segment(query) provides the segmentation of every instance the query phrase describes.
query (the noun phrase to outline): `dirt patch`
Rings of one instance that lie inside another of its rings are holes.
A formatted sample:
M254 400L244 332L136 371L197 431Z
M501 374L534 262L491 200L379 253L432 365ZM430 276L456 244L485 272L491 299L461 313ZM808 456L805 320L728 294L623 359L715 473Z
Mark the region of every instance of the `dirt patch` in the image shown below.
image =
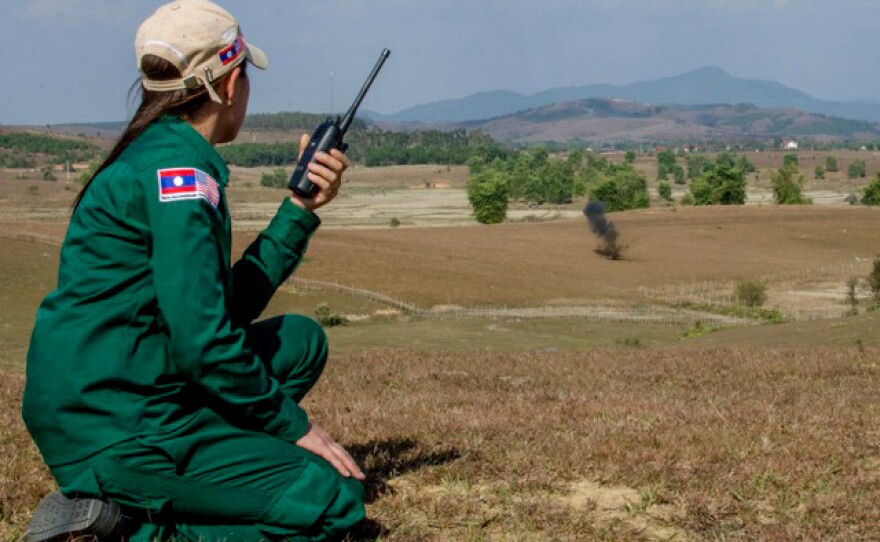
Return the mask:
M651 541L684 541L692 539L683 529L670 525L670 521L684 516L684 512L672 505L655 502L655 496L650 492L640 492L632 488L617 486L604 486L592 481L584 480L571 484L569 493L558 498L561 503L580 511L591 510L593 515L599 523L607 525L617 522L626 524Z
M458 521L459 528L479 531L481 536L494 540L545 540L548 533L532 532L507 533L496 523L504 512L532 501L541 502L544 507L554 507L558 513L585 516L600 529L615 526L649 541L691 541L693 537L684 529L671 525L677 521L681 521L685 514L683 510L670 504L655 502L656 495L650 491L640 491L625 487L606 486L585 480L572 483L560 492L553 492L537 489L525 492L509 483L497 481L490 483L471 483L461 480L445 480L438 484L426 485L414 476L402 476L389 481L388 485L399 499L431 500L439 504L448 501L460 506L466 503L470 517ZM415 518L411 521L422 523L427 527L439 520L426 517Z

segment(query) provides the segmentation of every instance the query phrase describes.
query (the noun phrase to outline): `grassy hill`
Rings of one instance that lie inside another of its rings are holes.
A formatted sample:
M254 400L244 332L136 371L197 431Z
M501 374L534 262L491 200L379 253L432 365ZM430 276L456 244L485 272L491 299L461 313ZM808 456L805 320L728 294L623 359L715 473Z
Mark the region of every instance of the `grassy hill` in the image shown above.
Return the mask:
M594 98L553 104L487 120L462 123L466 128L483 130L499 140L521 143L580 140L589 142L602 141L713 140L725 140L750 138L765 139L784 137L812 137L818 139L853 139L872 140L880 138L880 125L864 121L851 120L792 109L773 109L747 105L661 106L637 102Z

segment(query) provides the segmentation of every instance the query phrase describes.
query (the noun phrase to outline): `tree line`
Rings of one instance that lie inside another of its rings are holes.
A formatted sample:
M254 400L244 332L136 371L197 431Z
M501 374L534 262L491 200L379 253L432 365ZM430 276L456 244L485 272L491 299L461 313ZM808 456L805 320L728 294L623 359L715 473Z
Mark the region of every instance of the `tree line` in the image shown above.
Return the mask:
M20 132L0 134L0 167L15 168L32 168L37 167L38 157L43 157L51 164L62 164L66 162L78 162L91 160L97 158L102 151L95 145L84 141Z
M649 203L646 178L634 169L633 163L635 156L629 157L621 164L613 164L606 157L580 150L574 150L564 157L551 157L546 148L536 148L509 153L506 157L498 156L491 160L483 156L475 156L468 162L469 172L467 187L469 200L474 210L474 216L479 222L489 224L503 222L506 218L508 206L511 201L520 201L532 204L569 204L577 197L589 194L591 200L603 201L607 211L615 211L647 207Z
M349 148L346 153L350 159L370 167L395 165L431 164L464 165L473 155L493 157L503 155L506 151L484 132L463 130L445 131L432 130L428 131L397 132L375 129L350 131L346 137ZM246 143L221 146L217 150L228 164L245 167L268 166L284 166L294 164L298 153L297 144L292 142L279 143Z

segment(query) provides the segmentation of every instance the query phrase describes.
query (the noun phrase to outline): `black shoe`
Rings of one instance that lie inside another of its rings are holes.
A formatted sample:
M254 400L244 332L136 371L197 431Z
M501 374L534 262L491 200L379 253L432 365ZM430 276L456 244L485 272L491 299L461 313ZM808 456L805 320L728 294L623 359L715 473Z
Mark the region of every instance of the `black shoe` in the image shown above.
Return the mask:
M26 542L43 542L75 539L79 537L96 537L100 539L112 535L121 525L123 517L119 505L113 502L90 498L67 498L59 492L54 492L43 498L35 512L26 533Z

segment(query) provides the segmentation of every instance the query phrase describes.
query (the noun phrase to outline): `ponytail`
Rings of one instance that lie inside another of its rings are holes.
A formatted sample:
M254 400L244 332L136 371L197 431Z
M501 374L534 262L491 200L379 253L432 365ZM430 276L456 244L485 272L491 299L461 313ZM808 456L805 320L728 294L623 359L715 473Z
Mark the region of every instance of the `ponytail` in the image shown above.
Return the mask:
M132 86L128 96L139 94L141 99L138 109L107 157L86 182L72 205L74 211L82 200L85 192L96 177L116 160L131 143L144 132L147 127L162 116L169 115L192 119L202 107L211 100L205 87L184 90L159 92L144 89L139 78ZM180 78L179 70L168 62L154 55L145 55L142 60L141 70L149 79L157 81Z

